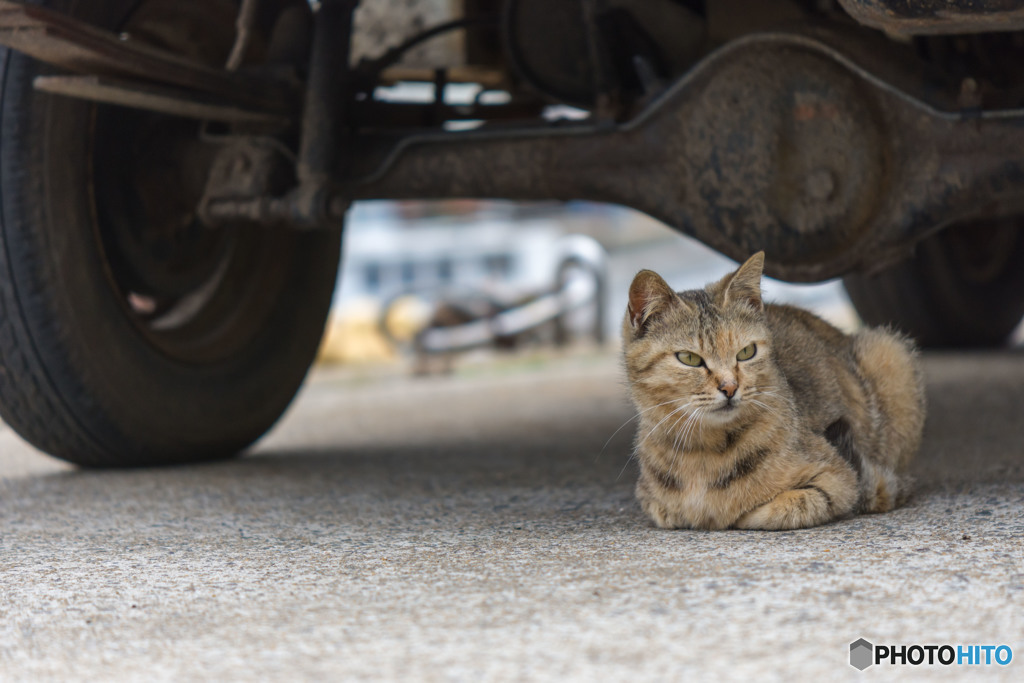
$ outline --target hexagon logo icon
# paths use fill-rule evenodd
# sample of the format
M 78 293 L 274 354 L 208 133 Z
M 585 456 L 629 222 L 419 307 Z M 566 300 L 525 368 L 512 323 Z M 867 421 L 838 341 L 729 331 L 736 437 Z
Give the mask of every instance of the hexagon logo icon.
M 873 664 L 873 644 L 862 638 L 850 643 L 850 665 L 862 671 Z

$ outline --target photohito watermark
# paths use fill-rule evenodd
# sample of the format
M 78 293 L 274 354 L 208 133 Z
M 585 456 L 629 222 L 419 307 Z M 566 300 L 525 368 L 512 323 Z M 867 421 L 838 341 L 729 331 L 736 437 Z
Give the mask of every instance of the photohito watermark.
M 947 645 L 875 645 L 863 638 L 850 643 L 850 665 L 862 671 L 873 665 L 910 666 L 926 665 L 961 666 L 1005 666 L 1011 663 L 1013 656 L 1012 648 L 1007 645 Z

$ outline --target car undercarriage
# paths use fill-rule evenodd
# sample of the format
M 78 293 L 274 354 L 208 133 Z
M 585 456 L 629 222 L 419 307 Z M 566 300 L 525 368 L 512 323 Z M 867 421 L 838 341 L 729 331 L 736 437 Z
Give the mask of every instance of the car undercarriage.
M 861 0 L 474 0 L 441 3 L 443 21 L 380 40 L 362 55 L 358 0 L 186 0 L 0 1 L 3 87 L 0 109 L 0 191 L 5 319 L 0 353 L 8 378 L 0 388 L 0 412 L 22 435 L 47 452 L 81 464 L 142 464 L 211 458 L 237 452 L 268 429 L 295 393 L 314 354 L 334 284 L 344 215 L 354 200 L 486 198 L 612 202 L 637 209 L 737 260 L 764 249 L 767 274 L 796 282 L 841 277 L 865 322 L 897 324 L 924 345 L 963 346 L 1001 344 L 1024 315 L 1024 232 L 1024 158 L 1024 2 Z M 456 46 L 445 64 L 420 64 L 409 57 L 438 39 Z M 415 82 L 430 88 L 427 102 L 396 98 L 394 85 Z M 419 3 L 394 3 L 380 14 L 384 32 Z

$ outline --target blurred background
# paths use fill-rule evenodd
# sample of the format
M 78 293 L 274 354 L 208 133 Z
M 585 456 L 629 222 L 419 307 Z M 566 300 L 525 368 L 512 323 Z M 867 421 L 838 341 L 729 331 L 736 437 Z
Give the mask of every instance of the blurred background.
M 616 352 L 629 283 L 640 268 L 656 270 L 677 290 L 699 288 L 736 268 L 736 263 L 640 213 L 617 206 L 580 202 L 535 204 L 468 200 L 441 202 L 360 202 L 350 210 L 345 231 L 343 261 L 331 317 L 319 357 L 320 365 L 355 368 L 364 373 L 440 374 L 528 357 Z M 800 286 L 766 278 L 763 287 L 766 300 L 793 303 L 809 308 L 846 331 L 860 324 L 839 281 Z

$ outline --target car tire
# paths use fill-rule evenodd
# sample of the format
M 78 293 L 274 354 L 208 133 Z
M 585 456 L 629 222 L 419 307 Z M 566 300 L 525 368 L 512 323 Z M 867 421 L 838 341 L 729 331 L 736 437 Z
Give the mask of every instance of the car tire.
M 853 274 L 844 278 L 844 286 L 861 318 L 869 325 L 889 325 L 911 336 L 923 347 L 988 347 L 1003 345 L 1024 316 L 1024 233 L 1020 219 L 1004 219 L 951 227 L 934 234 L 917 245 L 913 257 L 874 275 Z
M 238 224 L 214 231 L 202 226 L 193 214 L 211 156 L 198 140 L 198 123 L 45 94 L 32 89 L 35 76 L 52 72 L 48 67 L 14 51 L 0 50 L 0 416 L 35 448 L 82 466 L 137 466 L 203 461 L 235 455 L 261 436 L 283 413 L 303 381 L 319 343 L 335 285 L 340 251 L 340 231 L 303 231 Z M 225 0 L 93 0 L 89 2 L 50 0 L 41 4 L 101 27 L 131 31 L 142 7 L 154 18 L 162 10 L 195 24 L 178 33 L 220 59 L 231 45 L 234 4 Z

